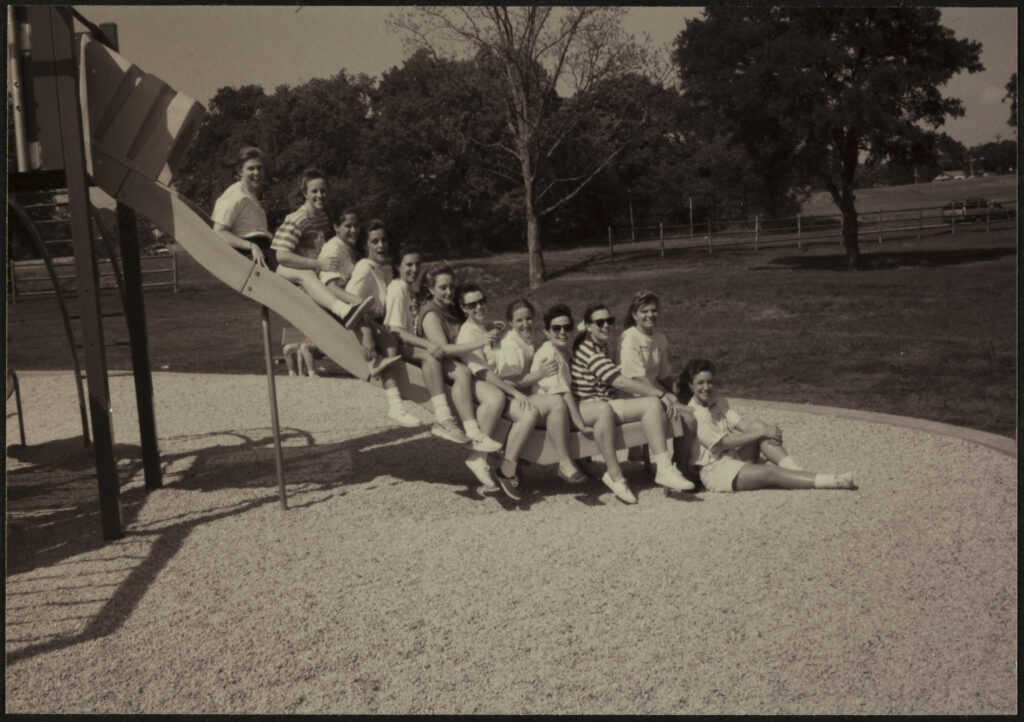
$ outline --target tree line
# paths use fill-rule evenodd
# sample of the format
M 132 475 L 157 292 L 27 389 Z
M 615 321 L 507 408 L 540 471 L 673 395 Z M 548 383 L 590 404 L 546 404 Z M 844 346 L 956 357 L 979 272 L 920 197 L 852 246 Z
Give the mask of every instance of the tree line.
M 226 163 L 239 145 L 257 145 L 266 154 L 269 179 L 262 200 L 274 225 L 297 205 L 297 181 L 303 169 L 315 164 L 327 173 L 333 199 L 367 217 L 381 217 L 399 238 L 415 242 L 431 254 L 448 257 L 508 250 L 529 252 L 531 287 L 544 281 L 543 249 L 598 242 L 609 225 L 704 222 L 708 218 L 791 217 L 810 191 L 827 189 L 845 218 L 845 248 L 851 269 L 859 263 L 854 189 L 865 186 L 930 180 L 938 171 L 980 159 L 978 169 L 999 171 L 1010 140 L 975 153 L 938 131 L 945 119 L 964 114 L 960 100 L 941 96 L 940 89 L 955 73 L 982 71 L 980 43 L 958 38 L 940 23 L 939 9 L 924 7 L 857 8 L 711 7 L 679 30 L 669 58 L 661 58 L 623 32 L 621 7 L 444 6 L 396 9 L 391 22 L 415 47 L 408 59 L 377 78 L 344 72 L 268 92 L 256 85 L 218 89 L 176 185 L 180 191 L 207 209 L 234 177 Z M 1006 85 L 1015 124 L 1016 78 Z

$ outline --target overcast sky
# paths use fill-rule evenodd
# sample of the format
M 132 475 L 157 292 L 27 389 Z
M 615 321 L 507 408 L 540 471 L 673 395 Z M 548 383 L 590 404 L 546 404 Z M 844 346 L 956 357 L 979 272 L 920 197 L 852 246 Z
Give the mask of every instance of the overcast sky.
M 145 71 L 153 73 L 176 89 L 206 104 L 219 87 L 259 84 L 269 93 L 280 84 L 297 85 L 315 77 L 328 77 L 343 69 L 351 75 L 362 73 L 375 77 L 402 63 L 407 54 L 400 36 L 389 31 L 384 22 L 394 8 L 379 6 L 94 6 L 76 6 L 92 22 L 117 22 L 121 52 Z M 1017 68 L 1017 9 L 1016 8 L 942 8 L 942 22 L 958 36 L 983 43 L 981 59 L 987 71 L 953 77 L 943 93 L 963 100 L 967 115 L 949 121 L 941 130 L 968 146 L 1012 136 L 1008 104 L 1001 102 L 1010 76 Z M 689 19 L 700 15 L 701 7 L 632 7 L 625 28 L 640 38 L 646 32 L 655 45 L 670 45 Z

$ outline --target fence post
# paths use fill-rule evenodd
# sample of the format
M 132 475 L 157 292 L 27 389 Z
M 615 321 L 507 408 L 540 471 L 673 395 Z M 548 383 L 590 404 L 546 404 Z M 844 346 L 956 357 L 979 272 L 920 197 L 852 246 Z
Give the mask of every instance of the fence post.
M 12 301 L 12 305 L 16 305 L 17 297 L 17 262 L 12 260 L 10 266 L 11 285 Z
M 665 251 L 663 231 L 663 223 L 659 223 L 659 232 L 660 252 L 661 258 L 665 258 Z
M 878 210 L 878 240 L 879 244 L 882 244 L 883 228 L 883 219 L 882 210 Z
M 918 222 L 917 227 L 916 240 L 920 241 L 923 222 L 923 208 L 919 207 L 918 210 Z
M 759 246 L 759 215 L 755 215 L 754 241 L 755 252 L 757 251 Z
M 177 272 L 178 270 L 176 257 L 177 255 L 173 248 L 171 251 L 172 267 L 173 292 L 178 294 L 178 285 Z
M 801 233 L 801 214 L 798 213 L 796 217 L 797 225 L 797 243 L 798 249 L 802 250 Z
M 951 210 L 951 234 L 956 234 L 956 208 L 954 203 L 954 207 Z
M 709 214 L 707 221 L 707 232 L 706 239 L 708 242 L 708 251 L 710 255 L 712 252 L 712 240 L 711 242 L 712 228 L 711 218 Z
M 990 215 L 991 206 L 986 204 L 986 233 L 989 233 L 990 229 Z
M 694 233 L 693 216 L 693 208 L 692 197 L 688 197 L 689 213 L 688 217 L 689 223 L 689 235 L 692 239 Z
M 844 245 L 843 244 L 843 237 L 845 225 L 845 216 L 841 214 L 840 219 L 840 232 L 838 241 L 840 246 Z
M 612 238 L 612 228 L 609 224 L 608 229 L 608 241 L 609 259 L 612 260 L 614 259 L 613 245 Z

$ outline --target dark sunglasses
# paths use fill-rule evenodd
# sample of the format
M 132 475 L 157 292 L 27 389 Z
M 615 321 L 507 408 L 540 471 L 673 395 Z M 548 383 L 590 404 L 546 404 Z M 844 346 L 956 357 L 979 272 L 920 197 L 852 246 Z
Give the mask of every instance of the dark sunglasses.
M 467 310 L 475 310 L 479 306 L 483 306 L 487 304 L 487 300 L 485 297 L 478 300 L 470 302 L 464 302 L 463 305 Z
M 572 324 L 551 324 L 549 328 L 551 332 L 555 333 L 562 332 L 569 332 L 572 328 Z
M 596 324 L 599 327 L 603 328 L 605 325 L 612 326 L 614 325 L 616 320 L 614 316 L 610 317 L 597 319 L 592 319 L 592 323 Z

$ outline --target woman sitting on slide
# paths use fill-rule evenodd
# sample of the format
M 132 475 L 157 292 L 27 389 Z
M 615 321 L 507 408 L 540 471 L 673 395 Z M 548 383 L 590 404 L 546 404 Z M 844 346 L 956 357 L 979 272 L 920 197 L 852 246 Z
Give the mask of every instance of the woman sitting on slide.
M 596 304 L 587 308 L 584 314 L 585 330 L 576 337 L 572 367 L 572 391 L 579 400 L 580 411 L 584 421 L 595 426 L 596 435 L 599 414 L 604 413 L 604 404 L 610 407 L 616 425 L 640 421 L 652 454 L 652 461 L 656 468 L 655 483 L 674 490 L 693 490 L 694 484 L 685 478 L 673 464 L 667 449 L 666 439 L 671 432 L 666 419 L 666 393 L 658 397 L 646 395 L 648 385 L 623 375 L 609 355 L 610 339 L 615 320 L 605 304 Z M 636 500 L 612 455 L 604 456 L 609 469 L 602 480 L 623 502 L 636 504 Z M 634 394 L 632 398 L 619 398 L 619 391 Z
M 237 181 L 228 187 L 216 201 L 212 215 L 215 230 L 232 246 L 244 254 L 248 254 L 258 265 L 272 268 L 276 266 L 273 253 L 269 251 L 272 236 L 268 229 L 267 218 L 257 196 L 262 187 L 265 174 L 261 151 L 257 148 L 248 146 L 240 149 L 233 163 Z
M 338 271 L 341 262 L 337 256 L 317 258 L 332 228 L 325 210 L 327 194 L 327 183 L 324 174 L 317 169 L 307 169 L 302 175 L 300 187 L 304 202 L 301 207 L 286 217 L 274 236 L 271 247 L 276 253 L 278 265 L 277 273 L 293 283 L 299 284 L 315 302 L 342 320 L 347 328 L 353 328 L 368 305 L 351 306 L 335 296 L 317 276 L 320 271 Z
M 498 349 L 494 353 L 494 370 L 503 379 L 527 395 L 543 420 L 547 434 L 558 457 L 557 476 L 569 484 L 581 484 L 590 478 L 578 468 L 568 449 L 570 417 L 580 430 L 592 431 L 583 422 L 570 391 L 571 377 L 568 361 L 558 353 L 545 352 L 541 357 L 535 354 L 532 336 L 535 309 L 527 299 L 519 299 L 507 305 L 506 320 L 511 327 L 503 337 Z
M 490 331 L 484 337 L 468 343 L 457 342 L 462 321 L 454 304 L 455 292 L 455 271 L 448 264 L 437 264 L 427 270 L 425 278 L 429 299 L 419 306 L 415 327 L 416 334 L 438 347 L 438 355 L 443 358 L 442 367 L 447 378 L 452 381 L 451 398 L 473 449 L 465 463 L 487 492 L 498 491 L 498 486 L 492 476 L 485 454 L 501 450 L 502 445 L 483 431 L 479 419 L 499 418 L 506 399 L 501 390 L 484 381 L 474 379 L 466 365 L 456 360 L 460 355 L 497 341 L 498 331 Z M 473 405 L 474 395 L 481 405 L 475 413 Z M 493 430 L 493 423 L 488 430 Z
M 462 359 L 476 378 L 474 391 L 479 404 L 477 416 L 482 433 L 491 436 L 505 408 L 506 395 L 512 399 L 508 410 L 512 423 L 504 447 L 504 456 L 495 476 L 506 495 L 516 501 L 522 500 L 522 491 L 517 469 L 520 451 L 537 423 L 538 413 L 530 398 L 514 385 L 498 375 L 494 348 L 497 344 L 493 329 L 489 329 L 486 319 L 486 299 L 481 289 L 473 284 L 463 284 L 455 291 L 459 307 L 466 318 L 459 331 L 455 344 L 475 346 L 461 354 Z M 480 392 L 492 388 L 499 390 L 500 399 L 489 392 L 486 396 Z
M 689 452 L 695 439 L 696 423 L 691 409 L 679 400 L 673 392 L 673 377 L 669 363 L 668 341 L 665 335 L 655 329 L 660 307 L 659 298 L 650 291 L 642 290 L 633 296 L 624 324 L 625 329 L 621 335 L 619 361 L 622 374 L 642 384 L 646 390 L 640 395 L 664 398 L 668 419 L 679 418 L 683 426 L 684 435 L 674 442 L 673 463 L 681 470 L 685 471 L 694 481 L 697 477 L 695 469 L 690 468 Z
M 700 445 L 700 454 L 696 460 L 701 481 L 708 490 L 725 492 L 775 487 L 794 489 L 828 488 L 839 489 L 855 489 L 853 472 L 835 475 L 805 471 L 782 446 L 782 432 L 777 425 L 766 425 L 757 421 L 746 421 L 730 408 L 728 400 L 715 394 L 715 366 L 707 359 L 692 359 L 679 378 L 680 391 L 688 390 L 692 395 L 689 404 L 698 422 L 697 435 Z M 757 463 L 761 453 L 772 463 Z

